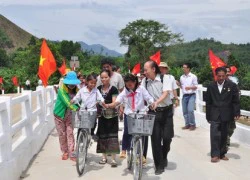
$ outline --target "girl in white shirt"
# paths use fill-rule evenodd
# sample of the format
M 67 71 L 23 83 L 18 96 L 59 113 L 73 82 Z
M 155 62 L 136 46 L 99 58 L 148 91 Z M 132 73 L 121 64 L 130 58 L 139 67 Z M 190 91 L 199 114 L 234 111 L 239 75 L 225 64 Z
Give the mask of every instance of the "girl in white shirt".
M 97 111 L 97 105 L 96 107 L 97 102 L 102 102 L 102 105 L 106 105 L 104 103 L 104 99 L 101 94 L 99 90 L 96 87 L 97 79 L 97 75 L 93 73 L 89 75 L 88 75 L 86 79 L 87 83 L 87 86 L 84 87 L 79 90 L 76 95 L 71 101 L 71 103 L 76 103 L 74 104 L 81 102 L 81 108 L 85 109 L 89 111 Z M 96 125 L 96 121 L 95 124 L 94 128 L 91 129 L 91 134 L 93 137 L 95 129 Z M 79 128 L 77 137 L 78 137 L 80 130 Z
M 102 102 L 104 106 L 104 99 L 101 94 L 99 90 L 96 87 L 97 79 L 97 75 L 93 73 L 93 74 L 88 75 L 86 79 L 87 81 L 87 86 L 84 87 L 79 90 L 76 95 L 71 102 L 72 103 L 77 103 L 81 102 L 81 108 L 86 109 L 89 111 L 97 111 L 97 107 L 95 106 L 98 101 Z
M 118 105 L 122 103 L 124 103 L 125 108 L 124 109 L 124 130 L 122 142 L 122 152 L 120 156 L 122 158 L 126 158 L 126 151 L 130 150 L 131 144 L 131 140 L 132 136 L 128 134 L 127 115 L 131 113 L 139 111 L 143 112 L 147 112 L 147 108 L 145 105 L 145 101 L 151 104 L 155 101 L 154 100 L 153 98 L 144 87 L 139 85 L 138 79 L 135 75 L 131 74 L 127 74 L 124 78 L 125 85 L 125 89 L 118 95 L 115 102 L 111 104 L 107 104 L 106 107 L 109 108 L 113 108 Z M 146 163 L 147 145 L 148 138 L 146 137 L 144 143 L 145 141 L 144 148 L 144 154 L 143 152 L 144 158 L 144 164 Z

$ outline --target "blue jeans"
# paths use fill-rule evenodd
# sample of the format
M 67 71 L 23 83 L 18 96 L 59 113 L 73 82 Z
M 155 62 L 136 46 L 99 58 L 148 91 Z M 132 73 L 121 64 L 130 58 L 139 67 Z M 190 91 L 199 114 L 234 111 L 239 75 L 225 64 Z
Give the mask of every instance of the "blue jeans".
M 182 106 L 183 114 L 185 121 L 185 125 L 188 126 L 196 126 L 194 112 L 196 98 L 196 94 L 191 94 L 193 95 L 183 95 L 182 102 Z

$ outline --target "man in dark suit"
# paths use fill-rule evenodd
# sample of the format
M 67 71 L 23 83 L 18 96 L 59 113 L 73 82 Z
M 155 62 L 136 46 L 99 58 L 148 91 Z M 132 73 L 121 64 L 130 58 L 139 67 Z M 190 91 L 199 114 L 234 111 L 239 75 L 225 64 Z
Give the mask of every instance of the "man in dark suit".
M 220 67 L 215 70 L 216 74 L 217 80 L 209 85 L 207 89 L 206 110 L 206 117 L 207 121 L 211 124 L 210 129 L 211 153 L 211 162 L 219 162 L 220 159 L 225 160 L 229 160 L 225 155 L 227 152 L 226 143 L 227 145 L 228 127 L 228 123 L 231 121 L 238 120 L 240 115 L 239 92 L 235 83 L 226 79 L 226 72 L 227 74 L 226 68 Z

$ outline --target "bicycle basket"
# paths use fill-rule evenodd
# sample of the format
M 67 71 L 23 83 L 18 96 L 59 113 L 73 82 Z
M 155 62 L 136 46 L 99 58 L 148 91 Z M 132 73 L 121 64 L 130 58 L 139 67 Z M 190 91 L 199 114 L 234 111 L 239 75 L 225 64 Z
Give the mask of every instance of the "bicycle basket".
M 154 124 L 155 116 L 156 115 L 148 114 L 144 114 L 132 113 L 128 115 L 127 114 L 128 129 L 128 133 L 132 135 L 133 134 L 139 134 L 145 136 L 153 135 L 152 134 Z
M 117 109 L 102 109 L 102 116 L 103 114 L 104 118 L 109 119 L 113 118 L 117 116 L 118 116 L 118 112 Z
M 94 127 L 96 121 L 96 117 L 97 113 L 96 111 L 88 111 L 82 110 L 84 111 L 81 111 L 75 115 L 75 120 L 73 124 L 74 128 L 83 128 L 90 129 Z M 73 117 L 73 114 L 72 115 Z

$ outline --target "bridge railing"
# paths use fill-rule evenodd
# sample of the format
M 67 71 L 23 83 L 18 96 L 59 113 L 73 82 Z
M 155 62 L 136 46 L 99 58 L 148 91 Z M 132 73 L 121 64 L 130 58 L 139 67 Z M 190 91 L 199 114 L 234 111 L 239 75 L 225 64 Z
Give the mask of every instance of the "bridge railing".
M 41 88 L 36 91 L 23 91 L 23 93 L 16 97 L 0 96 L 0 180 L 14 180 L 18 179 L 22 173 L 28 166 L 33 157 L 38 153 L 43 145 L 49 134 L 52 130 L 54 128 L 53 111 L 54 104 L 56 97 L 54 90 L 54 88 L 50 86 L 46 88 Z M 19 116 L 19 118 L 15 117 Z
M 196 107 L 195 114 L 196 122 L 197 126 L 203 127 L 207 129 L 209 129 L 210 126 L 206 119 L 205 112 L 205 102 L 203 98 L 203 93 L 207 91 L 207 88 L 202 86 L 203 85 L 198 85 L 198 88 L 196 94 Z M 238 123 L 237 121 L 236 125 L 237 127 L 234 134 L 233 133 L 233 138 L 243 143 L 250 145 L 250 127 L 241 123 Z M 245 116 L 250 117 L 250 111 L 244 110 L 242 108 L 241 113 L 241 115 Z M 241 91 L 241 96 L 249 96 L 250 98 L 250 91 L 242 90 Z M 178 114 L 182 116 L 182 109 L 180 105 L 180 108 L 177 109 Z M 182 91 L 180 91 L 180 101 L 182 97 Z

